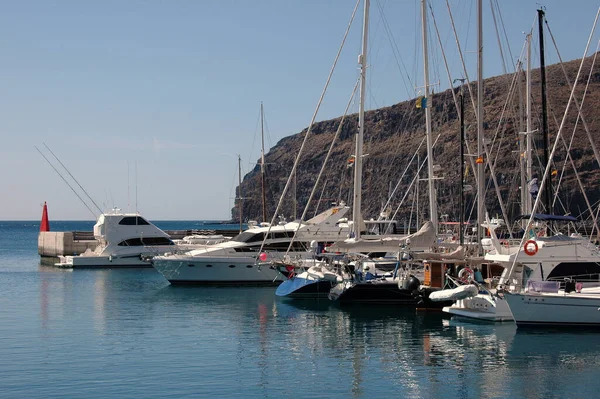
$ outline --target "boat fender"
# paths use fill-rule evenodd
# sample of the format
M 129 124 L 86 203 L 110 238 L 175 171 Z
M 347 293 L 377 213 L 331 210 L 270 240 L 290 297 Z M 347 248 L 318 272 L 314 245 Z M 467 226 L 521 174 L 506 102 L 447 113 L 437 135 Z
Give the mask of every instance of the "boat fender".
M 411 291 L 417 291 L 421 285 L 419 279 L 416 277 L 412 275 L 411 274 L 406 284 L 406 288 Z
M 474 277 L 474 273 L 473 270 L 468 267 L 464 267 L 466 268 L 461 269 L 459 273 L 458 274 L 458 278 L 464 282 L 468 282 L 472 281 Z
M 525 242 L 524 247 L 524 251 L 527 255 L 531 256 L 535 255 L 538 251 L 538 245 L 536 241 L 532 240 L 529 240 Z

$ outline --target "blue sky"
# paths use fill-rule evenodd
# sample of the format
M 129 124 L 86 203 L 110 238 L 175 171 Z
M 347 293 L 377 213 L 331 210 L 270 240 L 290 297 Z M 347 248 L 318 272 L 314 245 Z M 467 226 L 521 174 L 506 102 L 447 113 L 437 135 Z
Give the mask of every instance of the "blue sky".
M 237 154 L 241 154 L 243 171 L 251 170 L 260 154 L 259 108 L 262 100 L 265 108 L 267 146 L 308 126 L 355 4 L 354 0 L 172 1 L 22 1 L 4 1 L 0 18 L 0 141 L 0 220 L 40 219 L 42 202 L 47 201 L 51 220 L 95 218 L 33 147 L 47 144 L 104 210 L 115 206 L 130 211 L 137 209 L 149 219 L 229 219 L 237 180 Z M 422 82 L 422 66 L 419 0 L 372 0 L 367 109 L 375 109 L 415 97 Z M 552 1 L 545 1 L 548 20 L 564 60 L 581 58 L 599 4 L 595 1 Z M 341 116 L 356 80 L 362 15 L 361 5 L 317 121 Z M 522 50 L 524 34 L 535 22 L 538 1 L 501 0 L 500 8 L 514 60 Z M 450 0 L 471 80 L 476 78 L 476 13 L 474 0 Z M 488 77 L 503 73 L 489 2 L 484 0 L 484 75 Z M 454 78 L 463 75 L 450 27 L 445 1 L 434 0 L 432 4 Z M 440 82 L 437 91 L 449 87 L 435 36 L 430 39 L 431 82 Z M 557 62 L 556 53 L 547 39 L 547 64 Z

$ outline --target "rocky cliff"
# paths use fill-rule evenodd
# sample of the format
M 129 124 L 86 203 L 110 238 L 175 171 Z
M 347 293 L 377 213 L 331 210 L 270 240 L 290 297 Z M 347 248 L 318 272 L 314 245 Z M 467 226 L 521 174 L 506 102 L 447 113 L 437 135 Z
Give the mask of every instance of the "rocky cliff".
M 417 161 L 422 163 L 426 160 L 425 131 L 425 111 L 415 107 L 416 100 L 412 100 L 365 113 L 364 158 L 362 192 L 364 218 L 376 218 L 386 205 L 398 221 L 423 220 L 428 216 L 427 168 L 426 163 L 417 177 Z M 488 149 L 502 197 L 511 218 L 519 213 L 520 194 L 519 133 L 525 131 L 525 73 L 494 77 L 484 80 L 484 129 Z M 600 197 L 600 170 L 582 122 L 572 103 L 563 130 L 564 142 L 560 142 L 553 160 L 553 169 L 557 171 L 552 184 L 559 189 L 558 200 L 554 207 L 554 213 L 580 215 L 587 210 L 577 174 L 592 205 Z M 433 94 L 430 102 L 433 134 L 435 139 L 434 160 L 436 166 L 436 184 L 439 214 L 451 220 L 458 220 L 460 176 L 459 117 L 452 90 Z M 309 208 L 308 217 L 336 202 L 343 201 L 351 205 L 353 181 L 353 166 L 348 162 L 354 151 L 355 137 L 358 127 L 358 114 L 346 116 L 322 181 Z M 314 125 L 298 167 L 295 180 L 286 196 L 280 213 L 290 219 L 301 216 L 341 118 L 319 122 Z M 284 138 L 266 154 L 266 196 L 267 220 L 272 217 L 307 129 Z M 600 68 L 596 65 L 590 75 L 592 57 L 586 59 L 576 91 L 576 98 L 580 104 L 585 91 L 582 113 L 596 146 L 600 147 L 600 122 L 597 109 L 600 105 Z M 549 142 L 552 147 L 568 101 L 571 90 L 560 65 L 551 65 L 546 69 L 547 83 Z M 244 219 L 262 220 L 261 181 L 260 166 L 245 175 L 241 185 Z M 539 69 L 532 72 L 532 122 L 535 143 L 534 164 L 538 177 L 542 176 L 540 162 L 543 157 L 541 129 L 541 90 Z M 467 147 L 465 154 L 476 154 L 477 125 L 469 89 L 464 85 Z M 486 206 L 491 215 L 500 214 L 500 208 L 490 171 L 486 166 Z M 465 194 L 466 218 L 476 219 L 474 208 L 476 189 Z M 576 77 L 581 59 L 563 64 L 571 83 Z M 465 185 L 476 186 L 471 167 L 476 158 L 472 155 L 466 162 Z M 569 144 L 577 175 L 574 170 L 565 149 Z M 238 202 L 231 213 L 234 220 L 238 218 Z M 471 83 L 472 92 L 476 97 L 476 83 Z M 454 88 L 457 97 L 461 88 Z M 589 88 L 584 90 L 589 78 Z

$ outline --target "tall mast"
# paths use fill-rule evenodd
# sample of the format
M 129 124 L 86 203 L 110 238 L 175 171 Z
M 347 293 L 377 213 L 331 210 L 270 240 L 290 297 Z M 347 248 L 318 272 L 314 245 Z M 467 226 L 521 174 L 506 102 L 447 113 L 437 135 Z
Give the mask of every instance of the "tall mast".
M 547 109 L 546 92 L 546 84 L 545 61 L 544 49 L 543 28 L 544 12 L 541 8 L 537 10 L 538 14 L 539 41 L 540 51 L 540 75 L 541 85 L 542 107 L 542 130 L 544 158 L 544 167 L 550 163 L 548 152 L 549 141 L 548 136 Z M 546 213 L 553 214 L 553 209 L 551 208 L 552 200 L 551 178 L 549 177 L 545 185 L 544 196 L 546 209 Z
M 263 103 L 261 102 L 260 114 L 261 124 L 261 144 L 262 142 L 261 149 L 261 184 L 262 206 L 262 221 L 265 222 L 267 221 L 266 214 L 266 205 L 265 182 L 265 168 L 264 145 L 264 122 Z
M 525 146 L 525 134 L 526 130 L 525 119 L 523 87 L 522 77 L 527 75 L 524 68 L 524 64 L 521 60 L 517 61 L 518 85 L 518 89 L 519 99 L 518 104 L 519 118 L 518 143 L 520 190 L 520 207 L 519 212 L 521 215 L 525 214 L 525 204 L 527 193 L 527 183 L 525 175 L 525 165 L 526 161 Z
M 483 44 L 482 21 L 482 0 L 477 0 L 478 27 L 478 35 L 477 39 L 478 55 L 477 69 L 478 75 L 477 102 L 478 100 L 477 112 L 478 116 L 477 121 L 477 152 L 478 156 L 477 169 L 477 242 L 480 243 L 482 238 L 482 226 L 485 209 L 484 192 L 484 162 L 482 161 L 484 156 L 483 143 L 484 138 L 483 123 Z
M 527 62 L 526 85 L 526 150 L 525 154 L 526 164 L 526 182 L 530 182 L 533 176 L 532 167 L 533 164 L 532 159 L 532 141 L 531 118 L 531 42 L 532 34 L 527 34 Z M 525 200 L 523 206 L 523 214 L 527 214 L 531 213 L 532 207 L 532 199 L 529 191 L 525 188 Z
M 460 200 L 459 223 L 459 241 L 460 245 L 464 244 L 464 175 L 464 143 L 465 139 L 464 132 L 464 79 L 461 79 L 460 98 Z
M 243 230 L 242 226 L 243 214 L 242 216 L 243 208 L 243 202 L 242 204 L 243 198 L 242 194 L 241 177 L 241 157 L 238 153 L 238 179 L 239 195 L 238 199 L 239 219 L 239 228 L 240 234 Z
M 364 104 L 366 84 L 367 51 L 368 37 L 368 25 L 370 0 L 365 0 L 364 5 L 364 12 L 363 31 L 362 36 L 363 40 L 362 47 L 362 52 L 359 58 L 361 69 L 359 119 L 359 128 L 356 141 L 354 180 L 353 207 L 353 232 L 356 239 L 360 239 L 360 231 L 362 223 L 361 206 L 361 200 L 363 149 L 364 125 Z
M 436 198 L 436 194 L 434 185 L 433 166 L 433 141 L 431 129 L 431 117 L 429 97 L 429 79 L 427 33 L 427 9 L 426 0 L 421 0 L 422 22 L 423 57 L 424 63 L 424 92 L 426 128 L 427 150 L 428 172 L 429 207 L 430 211 L 430 219 L 434 226 L 434 230 L 437 235 L 438 229 L 437 205 Z

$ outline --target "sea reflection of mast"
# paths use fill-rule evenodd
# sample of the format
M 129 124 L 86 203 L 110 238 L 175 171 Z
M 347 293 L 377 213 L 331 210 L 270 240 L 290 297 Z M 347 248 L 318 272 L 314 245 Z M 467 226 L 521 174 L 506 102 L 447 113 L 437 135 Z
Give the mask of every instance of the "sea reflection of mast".
M 266 388 L 268 384 L 268 374 L 267 370 L 269 362 L 268 343 L 268 336 L 267 332 L 268 322 L 268 307 L 263 303 L 258 303 L 258 316 L 260 351 L 260 356 L 258 364 L 260 372 L 260 385 L 266 395 Z
M 93 317 L 94 323 L 94 328 L 101 333 L 106 333 L 106 297 L 108 286 L 106 279 L 109 276 L 110 270 L 101 270 L 96 274 L 94 284 L 94 313 Z

